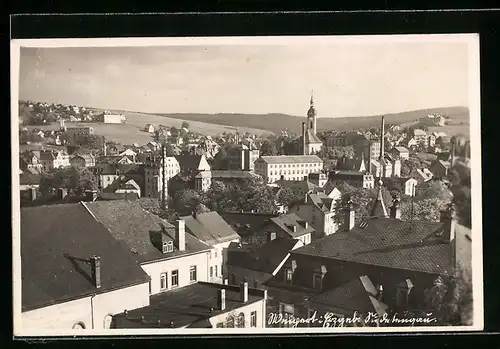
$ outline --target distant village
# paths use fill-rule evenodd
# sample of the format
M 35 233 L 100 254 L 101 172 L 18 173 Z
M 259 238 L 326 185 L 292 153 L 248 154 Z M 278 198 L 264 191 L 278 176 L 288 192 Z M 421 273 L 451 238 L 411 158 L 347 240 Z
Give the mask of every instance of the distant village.
M 424 115 L 409 126 L 390 124 L 381 116 L 380 127 L 345 131 L 317 130 L 317 112 L 311 95 L 299 135 L 284 131 L 267 137 L 230 131 L 213 137 L 191 132 L 188 120 L 178 128 L 144 123 L 144 130 L 152 139 L 146 144 L 120 144 L 95 133 L 92 123 L 126 123 L 126 116 L 82 107 L 20 101 L 19 170 L 21 208 L 22 300 L 22 326 L 39 329 L 298 327 L 322 327 L 321 322 L 296 320 L 318 318 L 332 313 L 336 318 L 374 318 L 433 315 L 432 325 L 462 325 L 471 323 L 470 303 L 462 299 L 460 305 L 443 303 L 456 283 L 467 282 L 471 267 L 470 141 L 465 137 L 429 131 L 428 126 L 445 126 L 448 116 L 439 114 Z M 350 326 L 405 326 L 376 320 L 353 322 Z M 449 289 L 436 286 L 437 279 L 447 283 Z M 48 130 L 43 125 L 58 125 Z

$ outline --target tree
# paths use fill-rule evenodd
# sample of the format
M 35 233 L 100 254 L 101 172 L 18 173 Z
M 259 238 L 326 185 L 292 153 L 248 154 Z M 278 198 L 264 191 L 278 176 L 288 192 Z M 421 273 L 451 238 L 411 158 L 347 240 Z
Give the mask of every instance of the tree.
M 292 190 L 292 189 L 288 188 L 284 188 L 280 190 L 279 191 L 276 200 L 279 205 L 282 205 L 286 207 L 289 207 L 291 203 L 303 197 Z
M 96 176 L 87 168 L 77 168 L 70 167 L 68 168 L 55 169 L 47 173 L 42 173 L 40 183 L 40 191 L 44 196 L 53 193 L 57 188 L 62 188 L 68 189 L 69 194 L 77 195 L 81 195 L 87 190 L 97 190 L 98 186 Z
M 190 125 L 187 121 L 183 121 L 181 125 L 181 128 L 184 128 L 189 129 Z
M 263 156 L 273 156 L 278 155 L 278 151 L 275 143 L 269 140 L 266 139 L 262 141 L 260 148 L 260 155 Z
M 438 325 L 457 326 L 472 325 L 472 314 L 473 308 L 472 285 L 471 278 L 463 266 L 458 265 L 451 276 L 439 276 L 435 281 L 433 287 L 426 292 L 425 297 L 425 304 L 428 309 L 432 310 L 438 321 Z
M 200 208 L 200 204 L 202 203 L 202 197 L 199 192 L 192 189 L 185 189 L 175 193 L 172 199 L 172 205 L 174 206 L 171 208 L 181 215 L 188 215 Z

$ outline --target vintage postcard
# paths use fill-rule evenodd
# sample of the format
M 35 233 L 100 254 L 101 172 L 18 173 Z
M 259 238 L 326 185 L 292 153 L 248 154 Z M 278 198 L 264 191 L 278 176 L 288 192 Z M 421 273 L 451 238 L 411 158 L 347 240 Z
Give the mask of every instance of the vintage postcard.
M 479 36 L 474 34 L 445 35 L 74 39 L 13 40 L 11 44 L 12 78 L 12 151 L 14 336 L 168 335 L 351 333 L 466 331 L 483 329 L 482 223 L 479 70 Z

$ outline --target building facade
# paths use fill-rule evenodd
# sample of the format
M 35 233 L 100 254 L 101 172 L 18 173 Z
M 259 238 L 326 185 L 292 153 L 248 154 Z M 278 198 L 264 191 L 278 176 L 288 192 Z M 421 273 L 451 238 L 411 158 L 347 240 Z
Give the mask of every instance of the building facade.
M 301 180 L 311 173 L 320 173 L 323 169 L 323 161 L 315 155 L 300 155 L 298 156 L 282 155 L 280 156 L 261 156 L 255 163 L 255 173 L 260 174 L 266 183 L 272 183 L 280 179 L 289 180 Z

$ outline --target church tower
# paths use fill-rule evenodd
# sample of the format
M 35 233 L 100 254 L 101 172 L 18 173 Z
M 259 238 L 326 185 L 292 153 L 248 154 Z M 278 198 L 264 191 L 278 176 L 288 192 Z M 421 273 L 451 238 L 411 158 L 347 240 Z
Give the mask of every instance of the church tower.
M 307 114 L 307 130 L 310 130 L 315 136 L 316 134 L 316 111 L 314 107 L 314 104 L 313 95 L 311 92 L 310 107 Z

